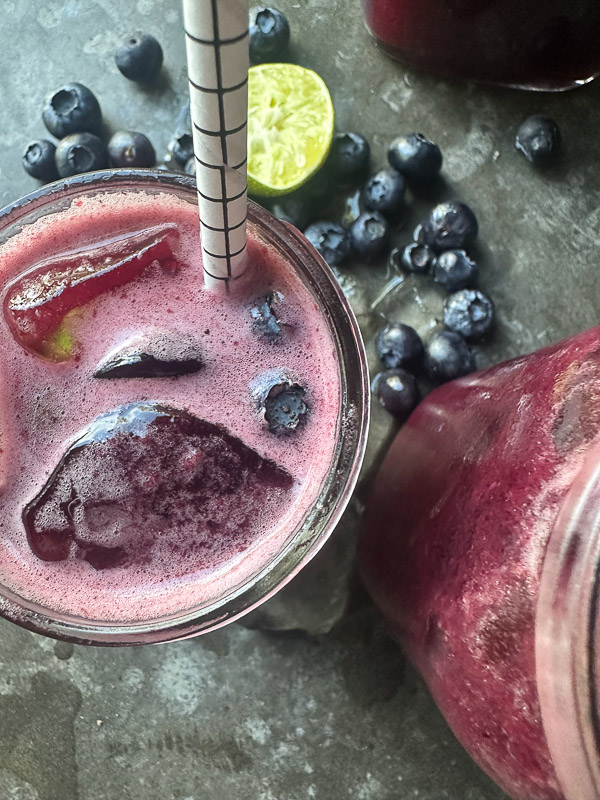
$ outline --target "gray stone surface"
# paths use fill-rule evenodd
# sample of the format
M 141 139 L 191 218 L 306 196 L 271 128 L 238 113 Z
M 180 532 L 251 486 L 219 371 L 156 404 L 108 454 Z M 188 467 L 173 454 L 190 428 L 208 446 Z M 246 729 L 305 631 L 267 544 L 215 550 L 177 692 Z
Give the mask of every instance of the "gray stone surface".
M 422 684 L 385 633 L 385 626 L 359 589 L 352 568 L 352 524 L 344 542 L 344 528 L 318 562 L 250 623 L 304 627 L 319 634 L 262 632 L 235 625 L 193 641 L 146 649 L 99 650 L 55 643 L 0 621 L 0 798 L 10 800 L 296 800 L 409 800 L 500 800 L 504 797 L 468 758 L 445 725 Z M 384 164 L 386 143 L 399 131 L 422 130 L 442 146 L 445 156 L 446 195 L 457 195 L 474 206 L 481 222 L 482 284 L 497 301 L 499 324 L 495 341 L 478 355 L 480 365 L 534 349 L 597 322 L 600 273 L 597 268 L 600 217 L 597 131 L 600 85 L 557 96 L 536 95 L 441 81 L 411 72 L 389 61 L 371 42 L 362 23 L 358 0 L 300 0 L 282 3 L 292 23 L 295 60 L 320 72 L 332 90 L 339 129 L 360 129 L 373 142 L 374 164 Z M 0 204 L 7 203 L 35 186 L 19 165 L 25 143 L 46 133 L 38 114 L 45 94 L 66 80 L 80 80 L 98 93 L 109 129 L 138 129 L 149 134 L 159 154 L 164 153 L 187 90 L 178 0 L 86 0 L 2 0 L 0 34 L 3 114 L 0 129 Z M 383 317 L 408 321 L 425 333 L 441 311 L 441 296 L 419 279 L 390 282 L 383 265 L 348 267 L 344 279 L 369 342 Z M 111 57 L 117 41 L 137 28 L 154 33 L 164 45 L 166 66 L 158 87 L 147 91 L 124 81 Z M 564 132 L 565 156 L 559 167 L 544 174 L 531 169 L 513 148 L 514 131 L 524 116 L 538 112 L 554 115 Z M 367 480 L 393 430 L 388 418 L 376 407 L 360 504 Z M 419 200 L 399 241 L 404 241 L 428 203 Z M 378 367 L 369 343 L 372 370 Z M 337 592 L 327 594 L 327 577 Z

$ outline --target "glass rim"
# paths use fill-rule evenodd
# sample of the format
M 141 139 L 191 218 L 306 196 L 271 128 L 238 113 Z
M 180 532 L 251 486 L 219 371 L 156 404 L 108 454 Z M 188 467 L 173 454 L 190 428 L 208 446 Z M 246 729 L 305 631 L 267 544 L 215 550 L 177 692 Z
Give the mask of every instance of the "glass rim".
M 552 528 L 543 562 L 536 615 L 535 636 L 536 674 L 544 730 L 560 784 L 567 800 L 596 800 L 600 795 L 600 703 L 598 694 L 600 669 L 600 440 L 590 447 L 562 504 Z
M 249 199 L 248 218 L 268 241 L 292 258 L 304 282 L 318 300 L 335 343 L 340 367 L 341 398 L 337 445 L 328 474 L 316 503 L 294 535 L 261 571 L 227 593 L 225 597 L 171 615 L 138 622 L 108 622 L 84 619 L 60 613 L 28 601 L 0 585 L 0 615 L 29 630 L 55 638 L 80 644 L 109 645 L 130 645 L 156 643 L 182 639 L 215 629 L 236 620 L 261 604 L 289 582 L 323 546 L 336 526 L 350 499 L 358 478 L 366 448 L 369 420 L 370 390 L 365 348 L 356 318 L 332 270 L 296 228 L 276 218 Z M 32 212 L 81 193 L 130 188 L 142 189 L 178 190 L 185 194 L 197 191 L 193 176 L 161 170 L 111 169 L 78 175 L 45 185 L 18 199 L 0 210 L 0 230 L 17 223 Z M 304 539 L 301 534 L 307 528 L 309 534 Z

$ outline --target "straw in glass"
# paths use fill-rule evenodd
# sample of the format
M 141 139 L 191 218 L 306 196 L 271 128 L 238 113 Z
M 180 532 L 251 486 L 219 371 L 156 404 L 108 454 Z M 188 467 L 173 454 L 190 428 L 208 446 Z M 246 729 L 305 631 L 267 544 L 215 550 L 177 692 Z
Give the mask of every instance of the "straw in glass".
M 241 275 L 246 266 L 247 165 L 247 114 L 249 57 L 248 40 L 248 0 L 183 0 L 193 133 L 205 285 L 210 288 L 229 287 L 230 281 Z

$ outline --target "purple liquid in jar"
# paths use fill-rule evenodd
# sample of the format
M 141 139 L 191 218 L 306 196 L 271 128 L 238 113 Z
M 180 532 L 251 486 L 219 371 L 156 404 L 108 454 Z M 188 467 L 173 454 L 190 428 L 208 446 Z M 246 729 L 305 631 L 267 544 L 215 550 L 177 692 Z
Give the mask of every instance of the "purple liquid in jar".
M 551 800 L 596 797 L 595 782 L 594 757 L 582 768 L 571 767 L 587 740 L 596 754 L 597 738 L 592 720 L 597 714 L 597 630 L 584 627 L 581 635 L 567 619 L 567 607 L 579 604 L 569 593 L 590 597 L 589 621 L 597 619 L 598 603 L 586 580 L 568 578 L 572 573 L 597 575 L 581 556 L 596 535 L 595 467 L 600 446 L 600 328 L 595 328 L 554 346 L 442 386 L 425 399 L 398 434 L 378 474 L 368 505 L 359 552 L 361 573 L 369 591 L 391 625 L 392 630 L 425 679 L 439 707 L 462 744 L 485 771 L 516 800 Z M 586 674 L 557 641 L 539 641 L 539 629 L 570 633 L 573 627 L 573 650 L 584 652 L 590 666 Z M 538 601 L 544 575 L 558 571 L 552 559 L 562 562 L 563 576 L 558 578 L 553 596 Z M 571 682 L 588 693 L 591 710 L 572 706 L 565 688 Z M 582 602 L 582 618 L 588 611 Z
M 600 3 L 595 0 L 452 0 L 362 0 L 367 25 L 382 47 L 393 56 L 415 68 L 443 75 L 534 89 L 551 90 L 567 89 L 589 81 L 600 72 Z

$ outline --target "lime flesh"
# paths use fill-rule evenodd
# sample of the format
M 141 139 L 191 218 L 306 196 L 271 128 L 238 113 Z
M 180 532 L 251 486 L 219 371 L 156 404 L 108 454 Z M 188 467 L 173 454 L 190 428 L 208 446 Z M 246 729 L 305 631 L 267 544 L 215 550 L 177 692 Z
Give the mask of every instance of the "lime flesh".
M 249 72 L 248 161 L 248 189 L 251 194 L 264 197 L 284 195 L 300 187 L 323 165 L 330 149 L 334 127 L 334 111 L 330 93 L 322 79 L 314 72 L 294 64 L 268 64 L 252 67 Z

